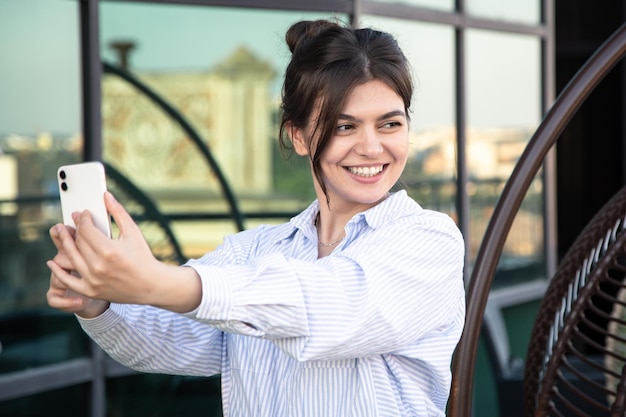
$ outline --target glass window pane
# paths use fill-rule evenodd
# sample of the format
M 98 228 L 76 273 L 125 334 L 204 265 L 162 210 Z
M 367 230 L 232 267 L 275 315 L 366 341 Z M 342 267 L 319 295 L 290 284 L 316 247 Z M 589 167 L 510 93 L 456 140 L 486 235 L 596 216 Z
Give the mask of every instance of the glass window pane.
M 375 2 L 382 3 L 389 3 L 404 4 L 421 7 L 446 11 L 453 11 L 454 7 L 455 0 L 378 0 Z
M 516 22 L 532 24 L 536 24 L 540 23 L 541 15 L 541 0 L 520 0 L 512 1 L 490 0 L 466 0 L 466 10 L 468 14 L 474 15 L 479 17 Z
M 107 401 L 107 416 L 165 416 L 188 417 L 200 416 L 213 417 L 222 417 L 221 390 L 221 380 L 220 376 L 204 377 L 174 376 L 169 375 L 140 373 L 118 378 L 109 378 L 106 385 Z
M 411 125 L 412 153 L 401 181 L 401 186 L 407 188 L 410 194 L 423 206 L 446 212 L 454 217 L 456 213 L 455 201 L 456 191 L 455 119 L 454 76 L 454 33 L 452 28 L 441 25 L 370 16 L 366 16 L 362 21 L 362 26 L 371 26 L 391 33 L 395 36 L 411 63 L 415 79 L 415 91 L 412 104 Z
M 540 121 L 541 113 L 541 64 L 540 41 L 535 37 L 476 30 L 467 31 L 467 121 L 468 166 L 471 182 L 467 185 L 471 203 L 470 236 L 470 256 L 474 259 L 494 206 L 517 161 Z M 543 275 L 543 205 L 541 176 L 537 176 L 531 186 L 513 224 L 501 258 L 499 274 L 504 278 L 495 280 L 501 284 L 508 283 L 521 277 L 525 280 Z
M 39 394 L 31 395 L 11 400 L 0 402 L 0 416 L 22 416 L 71 417 L 88 416 L 90 407 L 89 400 L 91 388 L 91 384 L 85 383 L 68 387 L 44 392 Z
M 14 372 L 81 356 L 86 353 L 83 334 L 73 316 L 50 309 L 46 304 L 45 294 L 48 287 L 50 272 L 44 263 L 56 253 L 47 232 L 51 225 L 61 220 L 56 182 L 56 170 L 59 165 L 80 160 L 82 150 L 80 81 L 78 8 L 75 2 L 40 0 L 0 1 L 0 38 L 8 41 L 0 42 L 0 325 L 0 373 Z
M 194 142 L 194 135 L 184 129 L 151 100 L 117 75 L 107 74 L 103 81 L 103 113 L 104 159 L 155 203 L 160 211 L 176 220 L 170 224 L 186 258 L 199 256 L 221 243 L 222 237 L 237 230 L 237 224 L 230 216 L 232 209 L 225 197 L 225 185 L 234 194 L 238 207 L 247 217 L 244 227 L 251 227 L 260 222 L 283 221 L 310 203 L 313 197 L 307 161 L 294 158 L 285 163 L 277 147 L 279 98 L 284 70 L 291 56 L 283 37 L 289 26 L 297 20 L 330 17 L 347 20 L 346 16 L 323 14 L 169 5 L 111 3 L 101 3 L 101 44 L 103 59 L 115 66 L 126 64 L 128 72 L 165 100 L 189 123 L 200 141 Z M 207 148 L 226 181 L 221 183 L 219 176 L 199 149 L 199 144 Z M 162 236 L 157 230 L 155 238 L 147 237 L 157 242 Z M 278 212 L 284 216 L 277 220 L 270 220 Z M 195 216 L 202 220 L 187 221 Z

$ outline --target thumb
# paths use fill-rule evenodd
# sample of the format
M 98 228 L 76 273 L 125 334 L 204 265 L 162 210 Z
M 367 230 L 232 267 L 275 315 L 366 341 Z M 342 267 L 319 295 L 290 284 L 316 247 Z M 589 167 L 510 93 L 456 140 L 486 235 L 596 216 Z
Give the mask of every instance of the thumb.
M 123 235 L 133 229 L 135 225 L 134 221 L 130 215 L 125 209 L 115 198 L 111 193 L 107 191 L 104 196 L 105 204 L 108 212 L 110 213 L 119 229 L 120 235 L 124 236 Z

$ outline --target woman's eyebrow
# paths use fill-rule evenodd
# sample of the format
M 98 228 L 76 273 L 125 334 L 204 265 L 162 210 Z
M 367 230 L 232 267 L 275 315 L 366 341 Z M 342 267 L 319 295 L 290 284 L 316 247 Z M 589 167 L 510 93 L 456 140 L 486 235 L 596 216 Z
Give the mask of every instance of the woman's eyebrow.
M 406 115 L 405 111 L 401 110 L 395 110 L 385 114 L 378 118 L 378 120 L 383 120 L 389 118 L 400 116 L 402 117 L 406 117 Z
M 378 117 L 377 120 L 381 121 L 382 120 L 390 118 L 399 116 L 404 117 L 406 117 L 406 113 L 404 111 L 400 110 L 395 110 L 384 114 Z M 339 119 L 341 120 L 345 120 L 359 122 L 362 120 L 354 116 L 346 114 L 339 114 Z

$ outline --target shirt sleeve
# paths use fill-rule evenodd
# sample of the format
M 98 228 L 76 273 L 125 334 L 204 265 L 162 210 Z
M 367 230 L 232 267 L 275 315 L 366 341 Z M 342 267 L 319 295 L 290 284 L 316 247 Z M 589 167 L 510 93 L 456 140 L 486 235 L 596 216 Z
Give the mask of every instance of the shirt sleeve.
M 276 251 L 256 257 L 250 262 L 228 266 L 200 260 L 189 264 L 202 276 L 203 297 L 195 318 L 226 332 L 265 338 L 271 340 L 282 350 L 298 360 L 335 359 L 383 354 L 404 349 L 433 334 L 452 332 L 459 337 L 464 315 L 463 269 L 464 246 L 460 231 L 448 216 L 425 210 L 419 219 L 400 220 L 362 234 L 335 254 L 313 261 L 300 260 Z
M 98 317 L 91 319 L 78 318 L 80 325 L 91 338 L 114 359 L 126 366 L 139 371 L 180 375 L 211 376 L 221 372 L 221 360 L 223 353 L 223 332 L 178 314 L 148 306 L 111 304 L 110 308 Z
M 225 350 L 224 335 L 222 331 L 203 322 L 192 319 L 199 309 L 186 314 L 179 314 L 153 307 L 128 304 L 112 304 L 104 313 L 92 319 L 77 318 L 84 331 L 104 350 L 114 359 L 126 366 L 139 371 L 181 375 L 211 376 L 220 373 Z M 245 248 L 241 244 L 233 247 L 226 245 L 206 256 L 208 262 L 235 264 L 241 259 L 241 250 Z M 241 232 L 238 241 L 242 243 L 250 243 L 251 232 Z

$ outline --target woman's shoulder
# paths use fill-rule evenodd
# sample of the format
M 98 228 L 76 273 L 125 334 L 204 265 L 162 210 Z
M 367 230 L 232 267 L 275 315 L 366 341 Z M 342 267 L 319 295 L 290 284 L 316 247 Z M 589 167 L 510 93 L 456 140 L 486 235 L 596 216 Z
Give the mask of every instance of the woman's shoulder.
M 438 236 L 446 241 L 462 244 L 463 238 L 460 230 L 454 219 L 448 214 L 440 211 L 424 208 L 402 190 L 388 198 L 389 202 L 377 212 L 373 212 L 370 216 L 366 217 L 370 227 L 376 231 L 377 239 L 380 239 L 380 233 L 396 236 L 400 240 L 406 240 L 417 239 L 424 236 Z
M 393 194 L 385 201 L 380 205 L 379 210 L 373 211 L 369 217 L 367 222 L 374 223 L 394 223 L 433 224 L 440 224 L 443 226 L 456 226 L 454 219 L 448 214 L 440 211 L 424 208 L 403 190 Z

